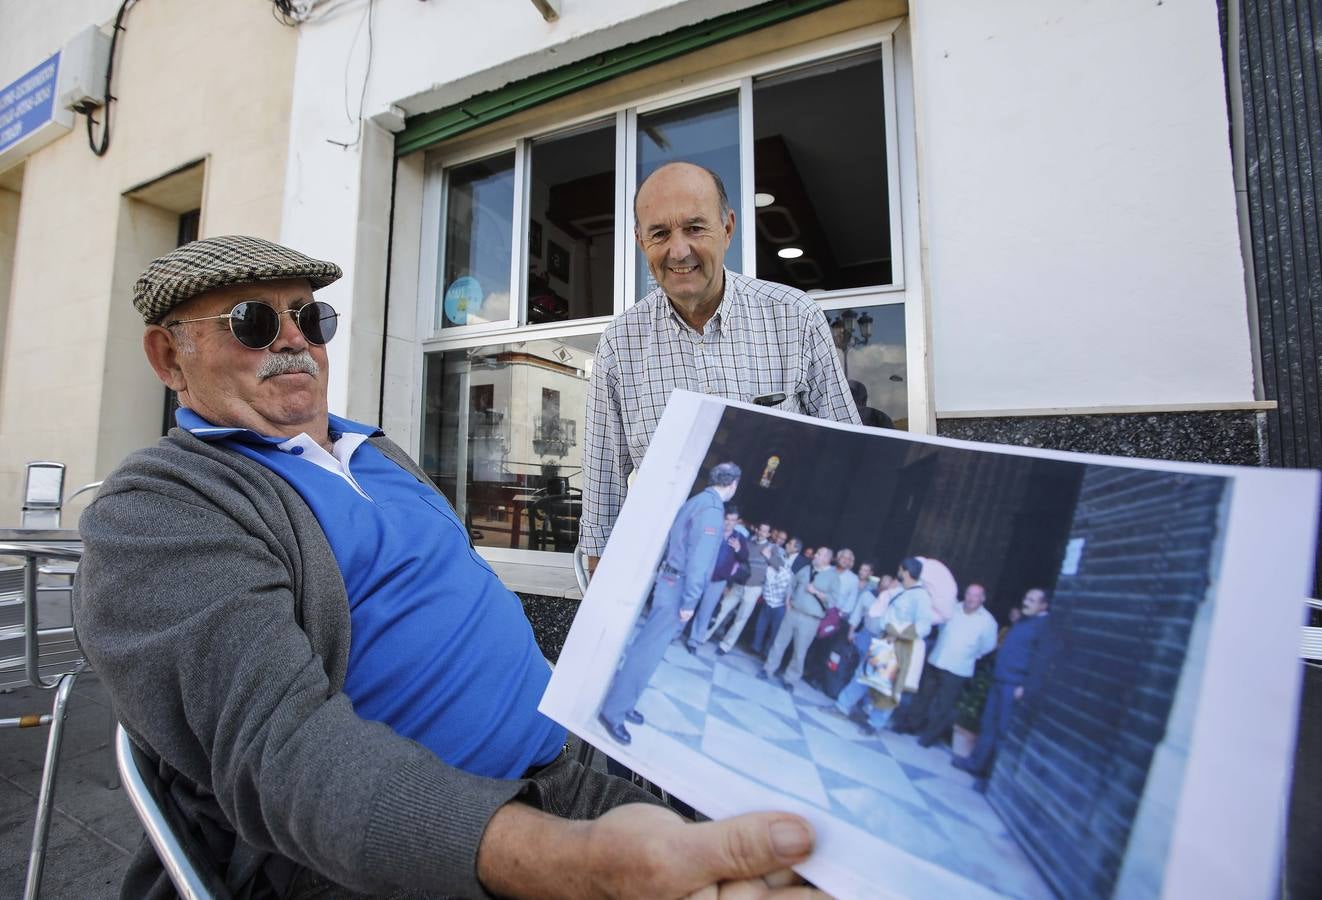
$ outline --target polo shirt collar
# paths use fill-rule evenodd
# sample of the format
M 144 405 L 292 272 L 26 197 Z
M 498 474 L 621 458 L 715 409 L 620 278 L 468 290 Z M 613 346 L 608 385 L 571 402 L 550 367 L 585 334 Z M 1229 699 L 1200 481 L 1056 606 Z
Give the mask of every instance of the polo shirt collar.
M 293 439 L 264 435 L 250 429 L 214 425 L 187 407 L 180 407 L 176 412 L 176 424 L 200 439 L 210 442 L 233 439 L 256 445 L 269 445 L 282 448 Z M 383 436 L 383 431 L 374 427 L 330 414 L 328 418 L 329 426 L 329 437 L 332 442 L 338 441 L 345 434 L 359 434 L 369 437 Z

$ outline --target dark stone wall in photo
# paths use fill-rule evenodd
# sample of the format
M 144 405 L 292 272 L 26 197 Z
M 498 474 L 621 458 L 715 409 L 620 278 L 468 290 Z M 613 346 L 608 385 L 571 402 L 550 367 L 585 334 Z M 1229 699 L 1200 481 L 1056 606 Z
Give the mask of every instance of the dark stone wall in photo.
M 1219 478 L 1089 466 L 1082 482 L 1069 538 L 1085 540 L 1076 572 L 1058 576 L 1049 619 L 1052 653 L 1038 692 L 1019 707 L 995 764 L 987 797 L 1056 892 L 1063 897 L 1111 896 L 1155 753 L 1165 734 L 1195 616 L 1208 595 L 1211 568 L 1219 543 L 1220 507 L 1226 482 Z

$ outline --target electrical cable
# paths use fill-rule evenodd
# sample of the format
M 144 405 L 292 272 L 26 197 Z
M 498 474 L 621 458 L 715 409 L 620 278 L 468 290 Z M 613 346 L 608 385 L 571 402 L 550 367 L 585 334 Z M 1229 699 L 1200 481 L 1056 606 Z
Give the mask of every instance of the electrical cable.
M 273 18 L 282 25 L 293 28 L 299 24 L 298 20 L 291 14 L 289 0 L 273 0 L 272 13 Z
M 348 79 L 350 64 L 350 59 L 362 26 L 361 21 L 345 63 L 345 107 L 346 119 L 357 124 L 357 134 L 352 142 L 343 142 L 331 139 L 326 141 L 344 149 L 354 148 L 362 140 L 363 116 L 367 89 L 372 67 L 374 43 L 373 38 L 373 22 L 374 0 L 368 0 L 365 18 L 367 29 L 367 55 L 365 71 L 361 87 L 356 120 L 351 116 L 348 105 Z
M 109 149 L 111 133 L 111 105 L 115 98 L 112 93 L 112 80 L 116 50 L 120 33 L 126 30 L 122 24 L 128 10 L 137 0 L 123 0 L 117 12 L 112 32 L 106 68 L 104 91 L 104 121 L 100 143 L 98 144 L 94 135 L 92 108 L 82 110 L 86 116 L 86 124 L 89 147 L 96 156 L 103 157 Z
M 325 18 L 331 13 L 358 0 L 341 0 L 337 3 L 332 0 L 272 0 L 272 14 L 277 21 L 288 27 L 296 27 L 305 23 Z

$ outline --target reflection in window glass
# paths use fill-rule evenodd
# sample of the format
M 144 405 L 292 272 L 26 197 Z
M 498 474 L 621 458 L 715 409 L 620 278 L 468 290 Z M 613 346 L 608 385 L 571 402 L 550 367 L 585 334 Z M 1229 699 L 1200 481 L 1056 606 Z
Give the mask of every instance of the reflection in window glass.
M 507 320 L 510 316 L 510 288 L 514 175 L 514 155 L 512 151 L 487 159 L 448 170 L 443 278 L 439 287 L 437 322 L 444 328 Z
M 641 184 L 645 177 L 665 163 L 681 160 L 704 166 L 720 175 L 737 216 L 740 196 L 738 102 L 735 92 L 637 116 L 637 183 Z M 640 298 L 656 287 L 643 254 L 636 250 L 636 298 Z M 740 245 L 737 233 L 726 254 L 725 265 L 733 271 L 743 271 Z
M 890 219 L 885 145 L 881 55 L 879 50 L 755 81 L 753 93 L 757 276 L 810 291 L 892 284 Z
M 531 153 L 527 320 L 530 324 L 607 315 L 613 313 L 613 294 L 615 222 L 615 131 L 613 121 L 572 134 L 532 142 Z
M 826 315 L 863 423 L 867 425 L 908 430 L 907 378 L 904 309 L 902 304 L 887 305 L 828 311 Z
M 583 428 L 588 384 L 597 334 L 553 340 L 524 341 L 427 354 L 421 464 L 463 517 L 475 544 L 511 548 L 571 552 L 577 541 L 581 505 Z

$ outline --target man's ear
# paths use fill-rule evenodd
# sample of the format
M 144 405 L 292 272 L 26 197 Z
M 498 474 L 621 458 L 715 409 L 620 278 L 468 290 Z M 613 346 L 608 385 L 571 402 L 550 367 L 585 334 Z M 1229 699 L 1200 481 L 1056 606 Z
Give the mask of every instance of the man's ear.
M 734 210 L 730 209 L 727 214 L 724 224 L 724 230 L 728 241 L 732 239 L 735 233 L 736 221 Z
M 178 358 L 180 352 L 176 344 L 174 335 L 167 328 L 157 325 L 149 325 L 144 333 L 143 342 L 144 351 L 150 364 L 162 383 L 178 393 L 187 390 L 186 380 L 180 367 Z

